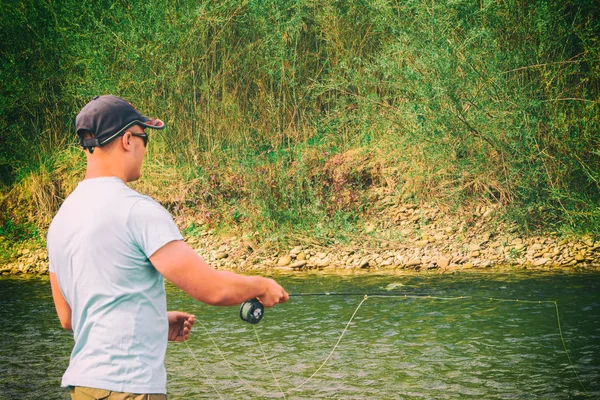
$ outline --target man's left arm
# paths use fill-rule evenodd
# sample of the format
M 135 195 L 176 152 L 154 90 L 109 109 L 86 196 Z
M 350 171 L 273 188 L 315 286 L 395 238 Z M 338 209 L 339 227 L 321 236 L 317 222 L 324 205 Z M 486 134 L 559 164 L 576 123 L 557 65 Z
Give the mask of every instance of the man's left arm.
M 50 272 L 50 277 L 51 289 L 57 314 L 59 318 L 62 327 L 68 330 L 72 330 L 72 312 L 70 306 L 63 296 L 61 291 L 59 287 L 58 279 L 55 273 Z

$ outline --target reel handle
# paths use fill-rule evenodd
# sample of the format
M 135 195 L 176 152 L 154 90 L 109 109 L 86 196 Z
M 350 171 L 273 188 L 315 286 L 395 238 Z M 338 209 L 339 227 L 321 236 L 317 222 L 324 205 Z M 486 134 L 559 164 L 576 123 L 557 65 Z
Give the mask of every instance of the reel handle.
M 240 311 L 240 318 L 245 321 L 251 324 L 257 324 L 261 320 L 264 315 L 264 307 L 256 298 L 246 301 L 241 304 Z

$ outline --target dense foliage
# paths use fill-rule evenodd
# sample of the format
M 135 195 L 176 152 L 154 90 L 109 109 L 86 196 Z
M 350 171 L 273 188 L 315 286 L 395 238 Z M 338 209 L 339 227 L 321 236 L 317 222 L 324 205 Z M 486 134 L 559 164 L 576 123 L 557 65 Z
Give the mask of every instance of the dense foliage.
M 73 122 L 77 110 L 95 94 L 111 93 L 127 98 L 144 112 L 164 118 L 170 126 L 167 134 L 153 142 L 148 177 L 160 188 L 168 165 L 177 166 L 180 197 L 163 195 L 163 201 L 195 208 L 204 223 L 217 216 L 225 223 L 239 223 L 254 230 L 300 225 L 311 232 L 332 221 L 336 229 L 351 224 L 365 205 L 364 189 L 381 184 L 407 198 L 434 199 L 455 205 L 474 200 L 503 204 L 523 226 L 562 227 L 597 232 L 600 220 L 600 8 L 596 0 L 397 1 L 295 0 L 198 1 L 180 0 L 152 1 L 27 0 L 7 2 L 0 17 L 0 147 L 4 231 L 18 221 L 44 225 L 73 183 L 65 182 L 82 170 L 82 158 L 74 151 Z

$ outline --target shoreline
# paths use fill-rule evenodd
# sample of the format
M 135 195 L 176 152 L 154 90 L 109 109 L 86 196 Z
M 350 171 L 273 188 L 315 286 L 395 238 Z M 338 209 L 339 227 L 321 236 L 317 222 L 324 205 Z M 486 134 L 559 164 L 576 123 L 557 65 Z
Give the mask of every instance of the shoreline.
M 432 205 L 391 204 L 390 199 L 382 199 L 377 212 L 361 222 L 360 232 L 345 242 L 324 245 L 310 238 L 297 238 L 288 246 L 244 236 L 220 236 L 205 227 L 183 238 L 212 268 L 243 273 L 267 273 L 311 271 L 321 273 L 354 273 L 358 271 L 380 273 L 453 273 L 472 270 L 504 271 L 509 270 L 563 271 L 580 270 L 600 271 L 600 240 L 587 235 L 562 237 L 557 234 L 527 235 L 519 231 L 517 226 L 497 221 L 499 210 L 493 207 L 478 206 L 457 214 L 446 213 Z M 45 248 L 28 248 L 25 243 L 11 263 L 0 266 L 0 276 L 28 274 L 48 275 L 48 260 Z M 173 218 L 181 231 L 192 225 L 198 226 L 198 222 L 188 214 Z
M 320 246 L 312 244 L 298 245 L 285 250 L 273 250 L 257 249 L 247 240 L 233 237 L 223 238 L 208 235 L 201 237 L 188 237 L 184 239 L 212 268 L 242 273 L 307 273 L 330 274 L 447 274 L 483 271 L 491 273 L 512 271 L 573 272 L 600 271 L 600 242 L 591 242 L 584 238 L 568 240 L 537 236 L 528 238 L 514 238 L 510 242 L 492 241 L 483 239 L 478 243 L 462 244 L 458 250 L 450 251 L 446 241 L 421 239 L 413 243 L 380 243 L 378 247 L 367 243 L 362 246 Z M 0 266 L 0 277 L 27 275 L 48 275 L 48 260 L 45 248 L 31 249 L 26 248 L 19 250 L 18 255 L 13 262 Z

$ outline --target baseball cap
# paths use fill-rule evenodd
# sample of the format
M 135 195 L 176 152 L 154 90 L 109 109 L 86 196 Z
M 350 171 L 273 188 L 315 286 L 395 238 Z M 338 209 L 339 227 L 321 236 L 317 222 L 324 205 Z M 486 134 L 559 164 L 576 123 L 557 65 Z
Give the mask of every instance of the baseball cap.
M 164 129 L 166 125 L 161 119 L 152 119 L 142 115 L 134 108 L 132 104 L 119 97 L 111 95 L 95 96 L 90 102 L 85 105 L 76 117 L 76 131 L 80 138 L 80 144 L 84 147 L 91 148 L 109 143 L 113 139 L 123 134 L 130 127 L 137 124 L 146 128 L 157 129 Z M 82 133 L 85 131 L 92 133 L 95 137 L 91 138 L 83 139 Z

